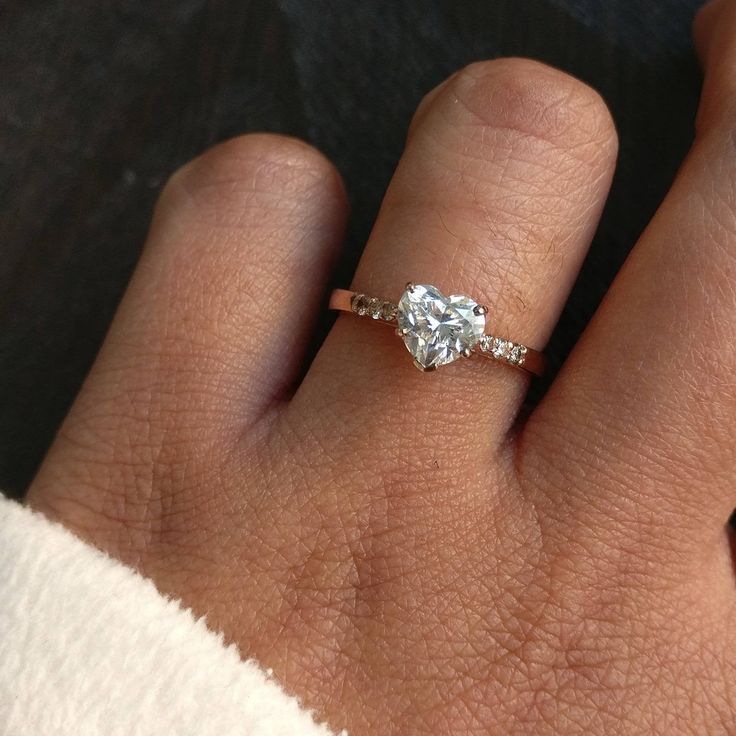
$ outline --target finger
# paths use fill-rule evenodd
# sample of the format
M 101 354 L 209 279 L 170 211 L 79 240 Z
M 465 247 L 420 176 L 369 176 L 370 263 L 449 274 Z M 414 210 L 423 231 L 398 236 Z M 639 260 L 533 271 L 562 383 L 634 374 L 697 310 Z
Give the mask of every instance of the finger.
M 706 80 L 695 143 L 663 205 L 622 269 L 599 311 L 553 387 L 527 426 L 527 460 L 534 473 L 558 480 L 549 499 L 550 514 L 597 528 L 612 528 L 614 524 L 600 520 L 601 514 L 628 524 L 627 535 L 646 535 L 653 549 L 669 555 L 671 564 L 679 558 L 671 550 L 684 545 L 699 558 L 723 544 L 723 528 L 736 502 L 736 446 L 732 440 L 736 422 L 736 202 L 733 126 L 736 110 L 732 90 L 736 81 L 736 3 L 724 4 L 707 55 Z
M 493 332 L 533 347 L 542 347 L 549 337 L 594 232 L 608 190 L 615 159 L 616 139 L 611 117 L 600 97 L 583 83 L 536 62 L 511 59 L 476 64 L 455 75 L 424 102 L 412 126 L 407 146 L 391 183 L 352 285 L 357 291 L 397 301 L 407 281 L 437 285 L 445 294 L 462 293 L 489 307 L 488 325 Z M 422 406 L 434 410 L 441 401 L 447 410 L 437 428 L 440 433 L 451 425 L 462 443 L 475 434 L 485 444 L 499 441 L 514 420 L 528 385 L 523 373 L 480 359 L 447 366 L 428 377 L 416 370 L 400 339 L 387 329 L 348 315 L 340 317 L 298 395 L 294 410 L 319 419 L 312 409 L 330 399 L 348 422 L 369 423 L 379 418 L 389 426 L 421 425 Z
M 711 0 L 700 8 L 695 18 L 693 32 L 696 49 L 702 65 L 705 66 L 708 54 L 712 45 L 712 41 L 716 31 L 718 21 L 728 0 Z
M 314 149 L 296 140 L 270 135 L 250 135 L 220 145 L 179 171 L 167 186 L 159 204 L 146 248 L 99 356 L 32 489 L 31 498 L 36 503 L 70 483 L 80 492 L 90 487 L 93 497 L 101 485 L 130 490 L 131 496 L 116 502 L 135 509 L 136 496 L 149 493 L 151 457 L 163 444 L 192 447 L 190 454 L 209 454 L 214 468 L 216 452 L 279 404 L 302 369 L 301 363 L 341 236 L 345 212 L 343 189 L 334 168 Z M 126 477 L 109 477 L 112 468 Z M 131 457 L 120 458 L 124 447 Z
M 699 58 L 706 72 L 698 117 L 698 127 L 714 127 L 720 121 L 725 121 L 731 106 L 730 100 L 733 94 L 736 71 L 734 67 L 734 48 L 733 29 L 730 24 L 730 18 L 733 13 L 733 0 L 711 0 L 697 14 L 694 25 L 694 37 Z

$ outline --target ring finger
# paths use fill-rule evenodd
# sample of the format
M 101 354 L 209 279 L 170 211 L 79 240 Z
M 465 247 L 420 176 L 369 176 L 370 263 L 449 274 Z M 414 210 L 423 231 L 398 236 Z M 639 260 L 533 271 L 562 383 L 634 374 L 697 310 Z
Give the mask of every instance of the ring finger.
M 616 154 L 616 134 L 607 108 L 595 91 L 565 74 L 532 61 L 508 59 L 470 65 L 428 96 L 415 118 L 406 147 L 354 279 L 354 290 L 396 302 L 408 281 L 435 285 L 445 294 L 466 294 L 488 308 L 487 331 L 535 348 L 543 347 L 553 329 L 596 227 L 609 188 Z M 319 418 L 333 413 L 313 410 L 329 402 L 348 421 L 339 423 L 341 433 L 351 428 L 351 421 L 370 433 L 382 422 L 411 433 L 409 425 L 422 429 L 421 413 L 442 410 L 445 431 L 450 423 L 463 444 L 472 434 L 485 445 L 501 441 L 516 417 L 528 383 L 522 371 L 476 359 L 443 368 L 431 376 L 422 376 L 392 331 L 347 315 L 338 320 L 292 405 L 292 416 Z M 421 430 L 412 441 L 421 442 Z

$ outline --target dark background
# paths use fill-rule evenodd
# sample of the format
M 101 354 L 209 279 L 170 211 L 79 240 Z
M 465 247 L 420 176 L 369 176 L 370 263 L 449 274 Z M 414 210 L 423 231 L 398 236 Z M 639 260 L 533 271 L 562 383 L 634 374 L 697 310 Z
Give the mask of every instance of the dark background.
M 26 487 L 92 361 L 137 258 L 157 191 L 174 169 L 212 143 L 248 130 L 282 131 L 309 139 L 334 159 L 346 180 L 354 213 L 337 281 L 347 284 L 402 146 L 408 120 L 421 95 L 468 61 L 507 55 L 533 56 L 569 71 L 601 90 L 612 110 L 621 136 L 620 165 L 603 223 L 549 351 L 558 366 L 665 192 L 691 140 L 700 80 L 690 41 L 691 19 L 701 0 L 204 0 L 9 0 L 0 5 L 0 433 L 0 487 L 17 496 Z

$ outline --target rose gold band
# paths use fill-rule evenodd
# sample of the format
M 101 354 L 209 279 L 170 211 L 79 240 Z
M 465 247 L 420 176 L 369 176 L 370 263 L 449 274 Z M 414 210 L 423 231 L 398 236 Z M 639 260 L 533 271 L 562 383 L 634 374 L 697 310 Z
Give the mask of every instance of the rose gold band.
M 544 373 L 546 361 L 542 353 L 526 346 L 494 335 L 486 334 L 483 339 L 472 352 L 495 361 L 501 362 L 540 377 Z M 367 296 L 357 292 L 341 289 L 335 289 L 330 296 L 329 309 L 347 312 L 360 316 L 368 317 L 383 323 L 396 326 L 398 305 L 394 302 Z

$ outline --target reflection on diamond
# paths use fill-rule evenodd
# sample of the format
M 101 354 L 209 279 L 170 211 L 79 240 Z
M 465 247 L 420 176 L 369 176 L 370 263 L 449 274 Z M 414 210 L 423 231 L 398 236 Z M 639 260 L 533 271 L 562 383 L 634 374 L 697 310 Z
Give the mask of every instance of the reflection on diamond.
M 402 296 L 398 306 L 398 323 L 406 346 L 418 365 L 425 369 L 430 369 L 453 362 L 467 350 L 472 350 L 482 337 L 485 327 L 485 315 L 476 313 L 478 304 L 463 295 L 443 296 L 436 287 L 429 285 L 413 285 Z

